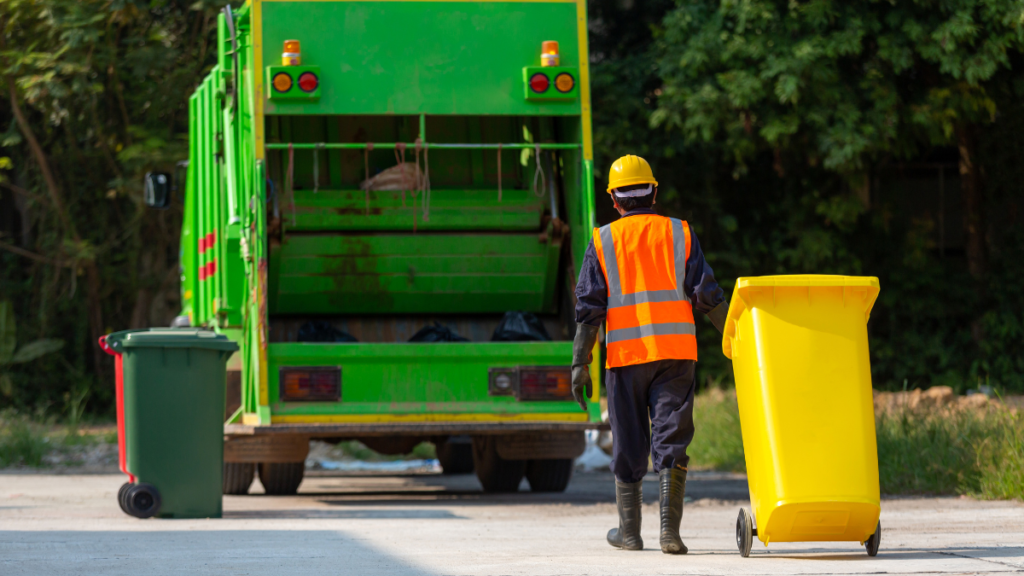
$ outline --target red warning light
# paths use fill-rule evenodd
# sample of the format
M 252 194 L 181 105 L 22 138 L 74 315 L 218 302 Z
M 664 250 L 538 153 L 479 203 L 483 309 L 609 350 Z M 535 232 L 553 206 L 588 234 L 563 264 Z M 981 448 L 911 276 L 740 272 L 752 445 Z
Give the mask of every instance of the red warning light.
M 309 72 L 304 72 L 299 76 L 298 83 L 301 90 L 308 93 L 314 92 L 317 89 L 319 81 L 315 73 Z
M 531 77 L 529 82 L 531 90 L 536 93 L 544 93 L 549 89 L 550 81 L 546 75 L 542 73 L 536 73 Z

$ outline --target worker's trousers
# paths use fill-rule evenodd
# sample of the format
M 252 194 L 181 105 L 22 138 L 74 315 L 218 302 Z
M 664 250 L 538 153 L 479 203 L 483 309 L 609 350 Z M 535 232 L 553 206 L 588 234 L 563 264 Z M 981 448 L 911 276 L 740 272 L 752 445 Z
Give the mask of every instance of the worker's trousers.
M 649 454 L 656 472 L 677 466 L 685 468 L 688 464 L 687 449 L 694 436 L 693 413 L 695 360 L 662 360 L 643 364 L 608 369 L 606 379 L 610 424 L 613 437 L 612 471 L 620 482 L 639 482 L 647 474 Z

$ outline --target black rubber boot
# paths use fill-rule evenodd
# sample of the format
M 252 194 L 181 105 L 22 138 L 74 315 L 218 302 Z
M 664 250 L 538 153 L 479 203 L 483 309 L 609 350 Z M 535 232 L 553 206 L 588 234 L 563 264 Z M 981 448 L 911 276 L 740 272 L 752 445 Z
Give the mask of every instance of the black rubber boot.
M 683 511 L 687 470 L 678 468 L 662 469 L 659 474 L 660 494 L 660 518 L 661 522 L 660 543 L 663 552 L 667 554 L 685 554 L 689 551 L 680 537 L 679 530 Z
M 610 545 L 627 550 L 643 550 L 643 544 L 640 533 L 641 523 L 642 491 L 642 481 L 634 483 L 623 483 L 616 480 L 616 500 L 620 523 L 618 528 L 614 528 L 608 532 L 607 539 Z

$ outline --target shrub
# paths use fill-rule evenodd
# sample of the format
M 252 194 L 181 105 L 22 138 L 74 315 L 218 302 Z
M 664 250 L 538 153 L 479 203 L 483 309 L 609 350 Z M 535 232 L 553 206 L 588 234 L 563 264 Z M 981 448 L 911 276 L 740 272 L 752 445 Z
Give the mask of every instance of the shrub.
M 17 465 L 35 467 L 41 466 L 43 457 L 51 448 L 42 428 L 25 417 L 9 411 L 0 413 L 0 467 L 13 466 Z

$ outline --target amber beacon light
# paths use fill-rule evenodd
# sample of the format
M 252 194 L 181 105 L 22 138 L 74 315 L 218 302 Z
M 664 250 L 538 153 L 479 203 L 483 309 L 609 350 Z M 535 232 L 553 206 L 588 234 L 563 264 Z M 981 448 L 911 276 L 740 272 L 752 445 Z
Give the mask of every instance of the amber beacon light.
M 557 41 L 544 41 L 542 44 L 541 65 L 544 67 L 552 67 L 559 66 L 560 59 L 559 56 L 559 45 Z
M 282 56 L 282 66 L 296 66 L 301 65 L 301 56 L 300 41 L 296 40 L 285 40 Z

